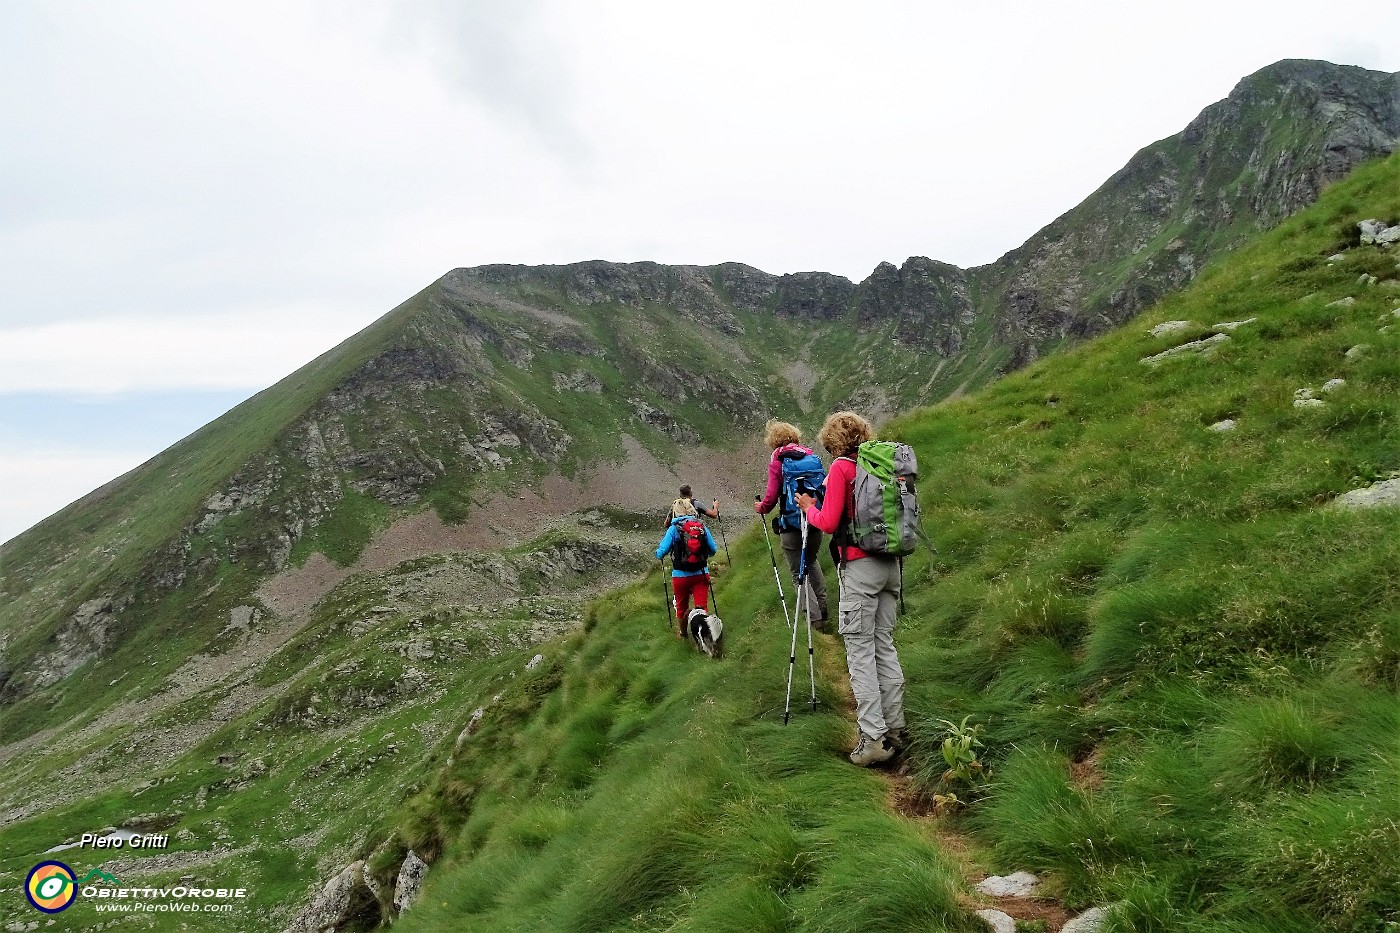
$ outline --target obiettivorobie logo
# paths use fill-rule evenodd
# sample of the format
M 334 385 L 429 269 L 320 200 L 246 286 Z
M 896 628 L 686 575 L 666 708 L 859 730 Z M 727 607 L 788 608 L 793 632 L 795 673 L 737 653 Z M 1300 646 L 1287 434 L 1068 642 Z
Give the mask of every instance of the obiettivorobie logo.
M 25 887 L 26 896 L 32 906 L 40 911 L 51 914 L 61 912 L 72 904 L 77 895 L 79 886 L 96 879 L 119 885 L 119 881 L 111 875 L 96 868 L 81 880 L 77 880 L 71 868 L 62 862 L 54 861 L 45 861 L 34 866 L 27 877 Z
M 95 910 L 113 912 L 230 912 L 236 903 L 249 897 L 247 888 L 215 887 L 205 888 L 183 884 L 171 887 L 125 887 L 115 876 L 96 868 L 79 880 L 69 866 L 59 861 L 46 861 L 33 866 L 26 879 L 24 892 L 31 906 L 44 913 L 53 914 L 66 910 L 79 897 L 94 904 Z

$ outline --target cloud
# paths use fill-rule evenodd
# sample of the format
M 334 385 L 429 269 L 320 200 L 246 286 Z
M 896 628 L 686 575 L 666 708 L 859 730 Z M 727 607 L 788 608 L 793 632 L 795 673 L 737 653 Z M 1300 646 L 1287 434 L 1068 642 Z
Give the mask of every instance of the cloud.
M 1330 52 L 1327 56 L 1328 60 L 1340 63 L 1356 65 L 1374 70 L 1393 72 L 1400 68 L 1400 49 L 1394 41 L 1385 45 L 1373 39 L 1364 39 L 1357 37 L 1347 37 L 1336 42 L 1330 48 Z
M 567 47 L 553 41 L 549 31 L 549 11 L 542 0 L 516 0 L 500 4 L 465 2 L 458 0 L 411 0 L 390 7 L 389 36 L 414 53 L 427 56 L 448 82 L 570 161 L 586 160 L 590 145 L 576 120 L 573 85 L 566 61 Z
M 0 396 L 11 393 L 107 394 L 182 388 L 196 390 L 265 388 L 349 336 L 355 328 L 331 315 L 291 308 L 281 314 L 262 313 L 181 319 L 91 319 L 22 327 L 0 328 Z
M 7 450 L 0 456 L 0 515 L 0 544 L 42 520 L 66 503 L 72 502 L 98 487 L 138 466 L 151 456 L 146 452 L 127 451 L 123 452 L 84 449 L 50 449 L 18 452 Z

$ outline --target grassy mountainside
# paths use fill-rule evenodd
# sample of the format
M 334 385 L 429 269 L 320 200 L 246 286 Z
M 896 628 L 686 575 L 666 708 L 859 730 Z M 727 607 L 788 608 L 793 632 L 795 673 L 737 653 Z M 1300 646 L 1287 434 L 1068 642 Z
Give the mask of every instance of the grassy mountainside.
M 837 641 L 819 638 L 821 711 L 780 724 L 788 645 L 761 539 L 747 535 L 720 587 L 730 653 L 720 665 L 700 660 L 666 635 L 655 577 L 597 605 L 589 624 L 487 710 L 479 729 L 366 847 L 412 848 L 435 861 L 420 899 L 395 928 L 537 930 L 976 930 L 965 878 L 981 869 L 1043 871 L 1066 905 L 1116 904 L 1108 930 L 1379 930 L 1400 919 L 1400 818 L 1393 789 L 1400 772 L 1400 524 L 1396 510 L 1344 511 L 1330 505 L 1342 493 L 1400 469 L 1400 338 L 1396 251 L 1355 245 L 1359 219 L 1400 220 L 1400 159 L 1390 158 L 1329 191 L 1318 205 L 1216 267 L 1145 320 L 1009 377 L 976 396 L 904 416 L 889 428 L 920 453 L 922 501 L 939 553 L 911 563 L 908 612 L 900 631 L 917 743 L 905 778 L 858 771 L 840 759 L 851 738 Z M 940 718 L 981 723 L 988 778 L 952 788 L 941 782 Z M 1185 354 L 1153 368 L 1140 359 L 1250 317 L 1209 355 Z M 1345 378 L 1320 407 L 1294 407 L 1295 390 Z M 908 802 L 953 789 L 966 804 L 932 815 Z M 1170 319 L 1195 322 L 1170 336 L 1152 337 L 1148 326 Z

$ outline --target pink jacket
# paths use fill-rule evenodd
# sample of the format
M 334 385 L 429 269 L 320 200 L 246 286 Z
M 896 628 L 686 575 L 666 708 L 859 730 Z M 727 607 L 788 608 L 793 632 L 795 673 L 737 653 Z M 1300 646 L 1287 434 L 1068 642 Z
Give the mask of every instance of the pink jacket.
M 824 508 L 814 505 L 806 511 L 809 524 L 830 535 L 834 534 L 842 525 L 848 500 L 853 499 L 853 486 L 856 468 L 854 460 L 843 457 L 834 460 L 829 470 L 825 484 Z M 868 553 L 855 546 L 843 547 L 844 561 L 850 561 L 867 557 Z

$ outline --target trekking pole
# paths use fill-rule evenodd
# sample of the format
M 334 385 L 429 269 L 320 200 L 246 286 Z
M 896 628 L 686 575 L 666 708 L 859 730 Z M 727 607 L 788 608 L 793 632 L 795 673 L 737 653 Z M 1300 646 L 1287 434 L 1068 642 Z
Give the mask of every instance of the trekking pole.
M 797 630 L 795 624 L 791 626 L 792 634 L 789 658 L 789 669 L 787 677 L 784 712 L 784 725 L 788 724 L 790 717 L 791 688 L 795 666 L 795 656 L 797 640 Z
M 670 583 L 670 575 L 663 560 L 661 564 L 663 587 L 663 594 L 665 610 L 665 615 L 669 628 L 674 630 L 677 625 L 675 618 L 676 609 Z
M 715 500 L 714 505 L 716 516 L 716 521 L 721 533 L 721 537 L 725 552 L 726 561 L 732 568 L 732 562 L 729 551 L 721 514 L 718 507 L 718 500 Z
M 811 692 L 810 701 L 812 710 L 816 711 L 817 703 L 815 690 L 814 657 L 811 612 L 811 589 L 807 582 L 807 556 L 806 551 L 808 531 L 808 522 L 805 512 L 801 512 L 801 550 L 799 564 L 799 576 L 798 585 L 800 598 L 806 609 L 807 635 L 809 659 L 809 680 Z
M 776 584 L 779 593 L 785 619 L 790 628 L 794 627 L 793 621 L 789 618 L 786 603 L 785 597 L 775 556 L 768 531 L 768 523 L 761 518 L 761 524 L 764 529 L 765 539 L 769 552 Z M 761 502 L 762 496 L 755 496 L 756 503 Z

